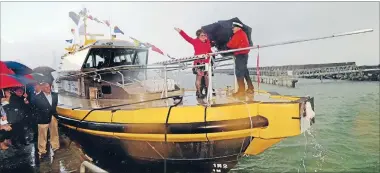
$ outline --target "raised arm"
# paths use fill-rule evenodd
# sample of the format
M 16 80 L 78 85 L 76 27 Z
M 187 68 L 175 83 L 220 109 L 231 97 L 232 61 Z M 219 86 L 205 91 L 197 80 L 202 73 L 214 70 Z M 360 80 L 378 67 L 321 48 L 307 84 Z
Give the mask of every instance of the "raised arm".
M 194 39 L 189 36 L 182 30 L 178 28 L 175 28 L 176 31 L 179 32 L 179 33 L 185 40 L 191 44 L 193 44 L 195 39 Z

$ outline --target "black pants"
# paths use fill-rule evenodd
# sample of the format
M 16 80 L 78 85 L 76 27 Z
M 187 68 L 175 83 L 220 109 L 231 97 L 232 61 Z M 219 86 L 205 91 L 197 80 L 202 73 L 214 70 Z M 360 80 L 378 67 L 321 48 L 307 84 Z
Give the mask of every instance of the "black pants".
M 249 72 L 247 67 L 248 59 L 248 54 L 238 54 L 240 55 L 235 55 L 235 68 L 236 78 L 243 78 L 245 79 L 248 86 L 248 89 L 254 89 L 251 79 L 249 75 Z
M 11 125 L 12 129 L 10 132 L 11 132 L 11 135 L 12 143 L 17 144 L 26 144 L 25 134 L 26 132 L 24 129 L 25 123 L 21 122 L 17 122 L 19 123 L 14 123 Z

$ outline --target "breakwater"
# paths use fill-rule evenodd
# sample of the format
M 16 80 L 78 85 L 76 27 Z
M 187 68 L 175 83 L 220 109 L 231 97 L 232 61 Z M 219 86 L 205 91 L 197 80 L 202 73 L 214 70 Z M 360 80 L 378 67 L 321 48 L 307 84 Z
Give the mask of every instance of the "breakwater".
M 284 86 L 288 87 L 295 88 L 296 84 L 298 81 L 298 79 L 293 78 L 285 76 L 275 77 L 277 76 L 260 76 L 260 83 L 270 84 L 280 86 Z M 252 80 L 252 81 L 257 82 L 258 80 L 256 75 L 252 75 L 250 76 Z

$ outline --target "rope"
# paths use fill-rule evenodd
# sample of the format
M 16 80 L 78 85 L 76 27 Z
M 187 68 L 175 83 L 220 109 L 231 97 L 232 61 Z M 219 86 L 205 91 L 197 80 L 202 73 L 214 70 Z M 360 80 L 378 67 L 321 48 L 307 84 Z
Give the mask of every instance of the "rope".
M 259 45 L 257 45 L 258 54 L 257 55 L 257 66 L 256 71 L 257 79 L 258 87 L 258 91 L 260 88 L 260 75 L 259 62 L 259 58 L 260 60 L 259 55 Z
M 244 103 L 247 109 L 248 115 L 249 115 L 251 128 L 249 129 L 253 129 L 253 123 L 252 118 L 248 105 L 248 103 L 244 101 L 234 98 L 234 99 L 227 97 L 227 99 L 229 99 L 240 102 Z M 245 140 L 244 139 L 240 150 L 242 153 L 243 145 Z M 252 141 L 252 138 L 254 137 L 250 136 L 250 141 Z M 239 156 L 238 154 L 237 159 Z

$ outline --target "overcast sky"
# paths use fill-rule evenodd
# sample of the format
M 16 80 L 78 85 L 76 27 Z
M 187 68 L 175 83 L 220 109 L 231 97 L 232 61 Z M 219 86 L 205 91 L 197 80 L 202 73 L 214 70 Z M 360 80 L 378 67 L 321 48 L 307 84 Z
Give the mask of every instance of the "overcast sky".
M 68 16 L 69 11 L 79 12 L 84 5 L 92 16 L 105 20 L 111 18 L 111 25 L 117 25 L 126 35 L 117 34 L 118 38 L 127 38 L 131 36 L 144 41 L 150 42 L 174 57 L 188 56 L 193 54 L 193 47 L 183 40 L 173 28 L 177 27 L 181 28 L 191 36 L 195 37 L 195 31 L 202 26 L 221 20 L 225 20 L 237 17 L 245 24 L 253 28 L 252 39 L 255 45 L 262 45 L 297 39 L 315 37 L 369 28 L 373 28 L 375 32 L 358 35 L 269 48 L 260 50 L 261 66 L 276 65 L 341 62 L 355 61 L 358 65 L 369 64 L 379 64 L 379 2 L 114 2 L 110 3 L 106 2 L 1 2 L 1 60 L 18 60 L 32 67 L 40 65 L 53 65 L 55 56 L 59 64 L 59 56 L 64 53 L 64 47 L 69 46 L 64 40 L 73 38 L 70 29 L 76 26 Z M 89 24 L 89 32 L 94 34 L 101 33 L 108 36 L 109 28 L 104 25 L 93 22 Z M 149 63 L 165 60 L 168 58 L 151 51 Z M 256 66 L 256 59 L 257 51 L 251 51 L 249 66 Z

